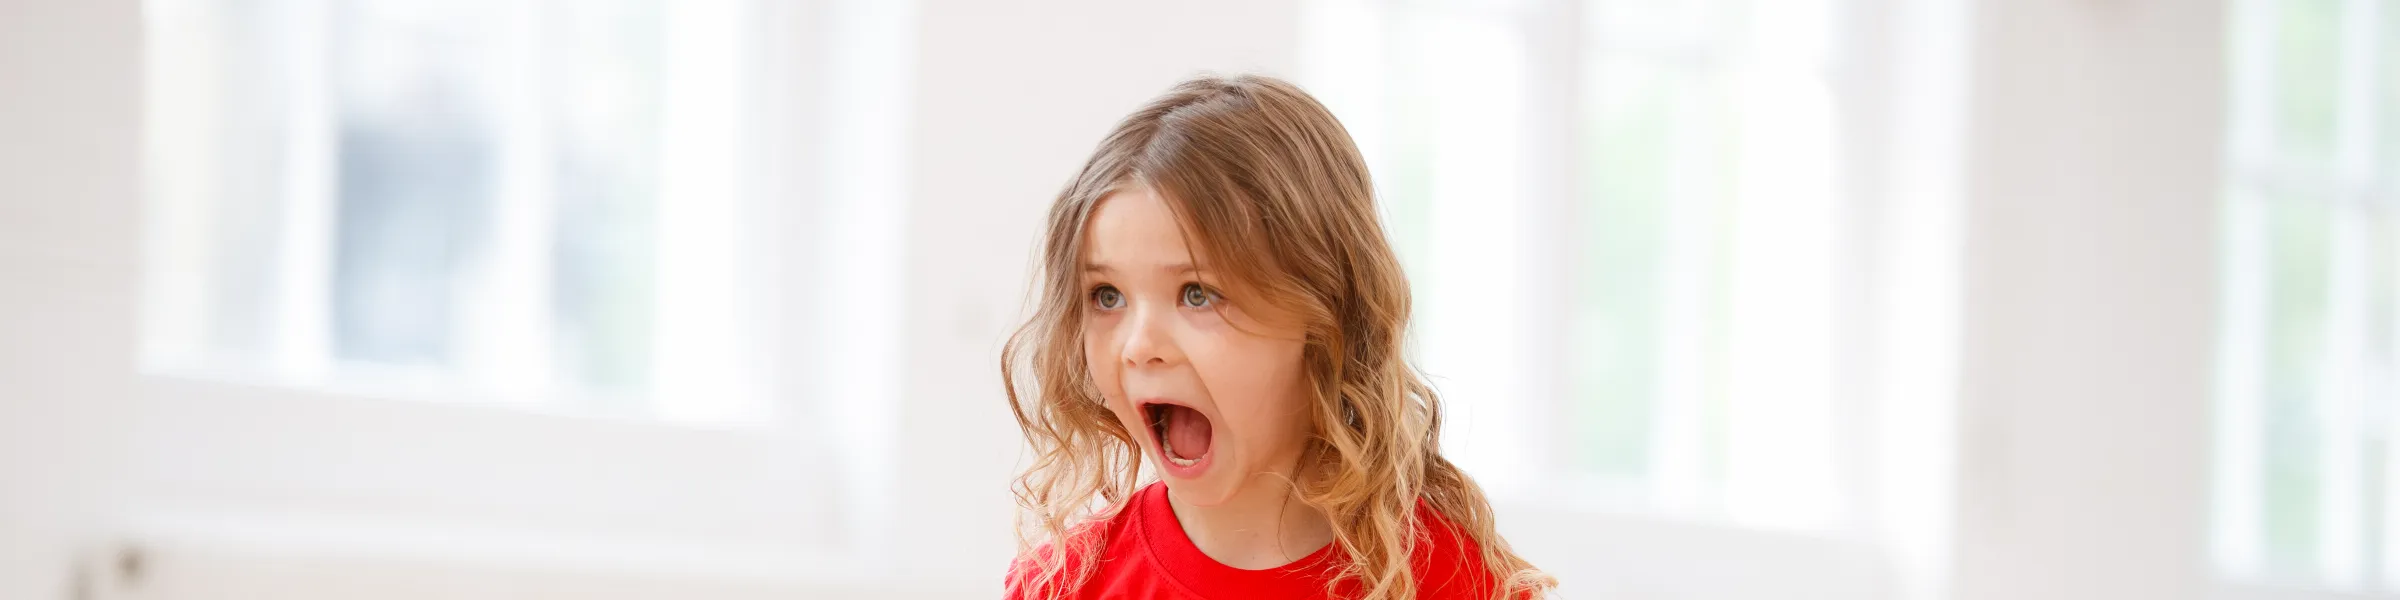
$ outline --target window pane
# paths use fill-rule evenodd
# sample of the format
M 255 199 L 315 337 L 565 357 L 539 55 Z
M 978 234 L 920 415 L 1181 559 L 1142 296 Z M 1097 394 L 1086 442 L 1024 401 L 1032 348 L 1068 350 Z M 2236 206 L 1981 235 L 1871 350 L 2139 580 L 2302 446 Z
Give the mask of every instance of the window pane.
M 2321 420 L 2317 418 L 2319 374 L 2325 359 L 2330 225 L 2332 217 L 2323 199 L 2271 197 L 2264 209 L 2267 246 L 2267 311 L 2262 398 L 2263 404 L 2265 491 L 2263 520 L 2266 569 L 2269 573 L 2313 574 L 2319 549 L 2321 493 Z
M 461 271 L 484 256 L 491 242 L 489 227 L 498 191 L 497 86 L 488 56 L 498 54 L 498 33 L 468 7 L 452 3 L 369 2 L 336 3 L 333 33 L 337 134 L 333 287 L 333 345 L 338 359 L 397 365 L 450 366 L 456 352 L 453 328 Z
M 1474 464 L 1485 474 L 1527 472 L 1542 490 L 1572 502 L 1681 513 L 1768 527 L 1811 529 L 1833 524 L 1843 509 L 1835 450 L 1836 287 L 1841 284 L 1837 229 L 1846 220 L 1835 191 L 1833 96 L 1824 72 L 1830 3 L 1593 1 L 1576 3 L 1575 47 L 1561 46 L 1551 3 L 1337 3 L 1325 11 L 1353 16 L 1321 27 L 1352 44 L 1320 49 L 1312 83 L 1365 147 L 1393 234 L 1417 291 L 1416 328 L 1424 367 L 1457 410 L 1502 418 L 1445 428 L 1479 437 L 1457 446 L 1535 452 L 1515 462 Z M 1516 378 L 1545 393 L 1514 395 Z M 1527 349 L 1543 354 L 1536 361 L 1509 358 Z
M 2381 7 L 2382 27 L 2375 39 L 2380 46 L 2381 56 L 2379 77 L 2382 89 L 2380 99 L 2373 104 L 2381 109 L 2374 114 L 2382 126 L 2382 148 L 2379 154 L 2386 166 L 2379 170 L 2382 180 L 2384 201 L 2391 205 L 2400 206 L 2400 7 L 2387 3 Z
M 667 118 L 701 113 L 724 131 L 739 131 L 746 121 L 741 3 L 671 4 L 654 0 L 545 1 L 377 0 L 263 3 L 216 0 L 155 0 L 150 8 L 152 239 L 147 335 L 153 363 L 296 385 L 328 385 L 387 393 L 657 414 L 661 355 L 719 364 L 748 348 L 735 330 L 699 335 L 662 349 L 661 247 L 681 248 L 691 268 L 735 274 L 676 286 L 674 316 L 730 304 L 754 274 L 746 258 L 682 247 L 744 238 L 742 218 L 716 209 L 736 206 L 743 167 L 707 157 L 744 156 L 737 136 L 694 135 L 670 145 L 665 134 L 700 129 Z M 681 203 L 662 203 L 662 169 L 670 164 L 723 166 L 682 174 Z M 748 407 L 718 413 L 756 415 L 747 394 L 674 394 L 677 399 Z M 711 375 L 716 384 L 747 390 L 732 366 Z M 661 237 L 662 214 L 686 225 L 677 241 Z M 724 320 L 751 319 L 746 311 L 720 311 Z M 720 76 L 675 78 L 697 70 Z
M 2234 147 L 2226 225 L 2225 384 L 2219 418 L 2218 520 L 2221 566 L 2239 576 L 2338 590 L 2356 590 L 2393 578 L 2392 536 L 2392 469 L 2393 397 L 2400 394 L 2394 348 L 2400 330 L 2400 236 L 2394 231 L 2391 192 L 2380 187 L 2377 164 L 2389 164 L 2396 91 L 2388 63 L 2400 24 L 2388 3 L 2346 0 L 2286 0 L 2236 6 L 2267 11 L 2235 11 L 2230 140 L 2238 145 L 2272 137 L 2271 148 Z
M 2341 0 L 2282 0 L 2277 11 L 2278 24 L 2275 31 L 2274 94 L 2281 152 L 2284 159 L 2312 165 L 2322 165 L 2331 159 L 2338 94 L 2340 32 L 2339 15 Z
M 1669 327 L 1667 262 L 1677 214 L 1715 221 L 1725 190 L 1722 179 L 1731 171 L 1724 124 L 1732 122 L 1717 74 L 1677 67 L 1649 57 L 1610 53 L 1593 60 L 1584 173 L 1588 200 L 1582 204 L 1583 239 L 1577 311 L 1579 351 L 1574 422 L 1580 445 L 1572 450 L 1585 468 L 1604 473 L 1638 476 L 1650 471 L 1652 437 L 1668 345 L 1662 331 Z M 1699 267 L 1716 275 L 1702 280 L 1722 278 L 1722 262 Z
M 1823 5 L 1726 3 L 1682 5 L 1601 2 L 1593 5 L 1592 44 L 1585 57 L 1578 220 L 1571 413 L 1573 468 L 1608 479 L 1636 482 L 1647 502 L 1669 510 L 1714 513 L 1761 525 L 1808 527 L 1828 522 L 1840 508 L 1833 485 L 1834 361 L 1836 230 L 1843 221 L 1834 194 L 1833 124 L 1823 67 Z
M 657 191 L 661 66 L 660 6 L 642 0 L 560 3 L 547 56 L 556 67 L 545 71 L 553 79 L 545 98 L 554 155 L 549 178 L 555 182 L 556 259 L 553 276 L 559 371 L 563 380 L 605 390 L 637 390 L 649 382 L 654 272 L 652 227 Z

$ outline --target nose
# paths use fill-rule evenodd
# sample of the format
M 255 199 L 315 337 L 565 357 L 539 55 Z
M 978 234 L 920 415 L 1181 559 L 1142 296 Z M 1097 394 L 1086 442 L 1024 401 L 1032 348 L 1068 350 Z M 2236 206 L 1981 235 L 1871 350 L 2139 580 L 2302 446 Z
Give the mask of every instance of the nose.
M 1131 311 L 1120 350 L 1125 366 L 1129 368 L 1172 365 L 1181 362 L 1183 357 L 1174 341 L 1172 311 L 1135 306 Z

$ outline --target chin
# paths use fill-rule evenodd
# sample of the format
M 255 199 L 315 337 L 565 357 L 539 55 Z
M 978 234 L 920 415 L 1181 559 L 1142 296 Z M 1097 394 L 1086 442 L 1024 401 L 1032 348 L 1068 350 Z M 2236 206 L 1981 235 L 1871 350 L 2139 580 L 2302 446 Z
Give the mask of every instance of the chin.
M 1175 466 L 1158 461 L 1153 463 L 1160 467 L 1161 481 L 1167 485 L 1178 501 L 1191 506 L 1215 506 L 1224 504 L 1240 492 L 1241 484 L 1240 478 L 1221 475 L 1233 471 L 1230 464 L 1217 464 L 1205 465 L 1209 471 L 1194 477 L 1180 475 L 1171 469 Z

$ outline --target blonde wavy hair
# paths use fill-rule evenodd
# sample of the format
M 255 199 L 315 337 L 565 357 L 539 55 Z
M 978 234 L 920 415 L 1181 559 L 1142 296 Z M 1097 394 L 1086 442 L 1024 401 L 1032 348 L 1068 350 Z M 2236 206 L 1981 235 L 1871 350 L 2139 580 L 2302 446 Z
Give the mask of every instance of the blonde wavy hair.
M 1293 481 L 1296 495 L 1331 518 L 1336 543 L 1350 560 L 1328 586 L 1354 579 L 1368 600 L 1414 600 L 1417 592 L 1409 558 L 1418 538 L 1420 499 L 1480 547 L 1482 563 L 1503 597 L 1534 596 L 1556 584 L 1496 535 L 1493 511 L 1479 486 L 1439 453 L 1441 410 L 1438 396 L 1403 359 L 1403 342 L 1411 308 L 1407 283 L 1378 219 L 1368 171 L 1348 132 L 1326 108 L 1289 82 L 1263 76 L 1200 77 L 1181 83 L 1118 123 L 1054 203 L 1047 217 L 1036 312 L 1008 341 L 1000 358 L 1009 401 L 1035 460 L 1015 481 L 1022 571 L 1016 585 L 1064 598 L 1092 574 L 1102 540 L 1070 532 L 1117 514 L 1142 482 L 1143 461 L 1135 438 L 1105 406 L 1089 373 L 1081 345 L 1084 291 L 1079 282 L 1084 227 L 1098 202 L 1127 183 L 1149 185 L 1170 205 L 1189 239 L 1226 275 L 1254 298 L 1299 314 L 1305 331 L 1304 365 L 1312 391 L 1310 438 Z

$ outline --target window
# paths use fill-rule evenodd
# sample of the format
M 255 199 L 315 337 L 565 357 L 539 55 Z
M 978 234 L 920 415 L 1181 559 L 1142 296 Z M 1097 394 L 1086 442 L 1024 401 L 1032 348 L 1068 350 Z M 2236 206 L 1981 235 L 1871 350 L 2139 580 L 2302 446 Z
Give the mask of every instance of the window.
M 1844 236 L 1861 217 L 1843 196 L 1831 2 L 1593 0 L 1582 2 L 1381 2 L 1353 0 L 1317 4 L 1309 80 L 1358 138 L 1376 176 L 1390 228 L 1417 290 L 1416 351 L 1455 415 L 1451 450 L 1494 488 L 1770 528 L 1824 531 L 1845 526 L 1848 463 L 1839 440 L 1858 405 L 1841 402 L 1853 357 L 1857 255 Z
M 861 547 L 889 528 L 887 463 L 897 405 L 887 402 L 818 402 L 818 398 L 897 398 L 900 316 L 885 292 L 900 267 L 902 142 L 909 13 L 882 2 L 705 0 L 293 1 L 158 0 L 145 4 L 146 160 L 143 369 L 126 412 L 121 537 L 198 557 L 240 552 L 258 542 L 298 556 L 435 557 L 463 569 L 534 569 L 561 578 L 688 569 L 718 584 L 793 563 L 853 569 Z
M 2231 43 L 2226 195 L 2223 200 L 2221 334 L 2214 529 L 2217 566 L 2236 580 L 2352 592 L 2400 593 L 2400 439 L 2400 266 L 2400 58 L 2400 6 L 2373 0 L 2237 0 L 2229 5 Z
M 756 422 L 767 417 L 749 360 L 762 341 L 743 337 L 757 318 L 759 237 L 740 226 L 756 216 L 743 132 L 763 118 L 747 102 L 753 60 L 738 3 L 355 0 L 269 3 L 160 0 L 150 3 L 153 56 L 150 110 L 152 207 L 146 353 L 156 368 L 269 383 L 704 422 Z

